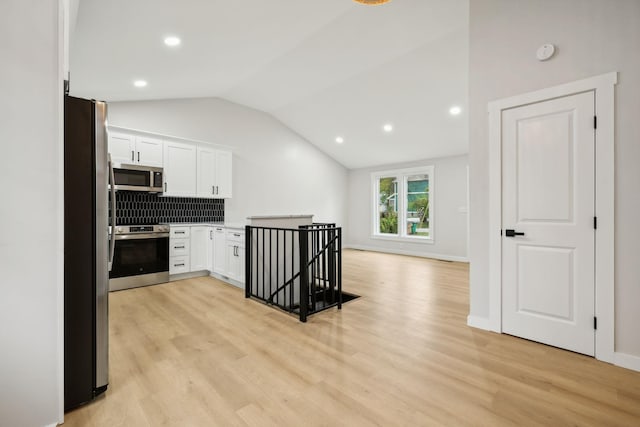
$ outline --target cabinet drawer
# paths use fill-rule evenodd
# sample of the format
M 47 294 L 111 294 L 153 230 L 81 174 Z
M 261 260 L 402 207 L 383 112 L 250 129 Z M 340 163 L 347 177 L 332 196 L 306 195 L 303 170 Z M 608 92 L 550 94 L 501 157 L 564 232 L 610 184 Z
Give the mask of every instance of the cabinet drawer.
M 245 231 L 243 230 L 231 229 L 227 229 L 226 234 L 226 240 L 230 242 L 234 242 L 243 243 L 244 245 L 245 239 Z
M 186 273 L 190 271 L 190 260 L 188 256 L 177 256 L 173 257 L 170 257 L 169 264 L 169 270 L 170 274 L 175 274 Z
M 169 255 L 172 257 L 177 256 L 190 256 L 190 240 L 184 239 L 170 239 L 170 251 Z
M 189 238 L 190 236 L 190 227 L 186 226 L 182 226 L 174 227 L 172 226 L 170 230 L 170 237 L 173 238 Z

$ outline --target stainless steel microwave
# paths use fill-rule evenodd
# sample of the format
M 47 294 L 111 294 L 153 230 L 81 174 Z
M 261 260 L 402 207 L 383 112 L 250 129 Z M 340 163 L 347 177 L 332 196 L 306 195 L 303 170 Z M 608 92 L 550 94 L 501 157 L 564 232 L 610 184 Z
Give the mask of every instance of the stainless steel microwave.
M 115 190 L 121 190 L 136 191 L 154 193 L 163 193 L 163 168 L 135 165 L 125 165 L 113 166 L 113 180 L 115 184 Z

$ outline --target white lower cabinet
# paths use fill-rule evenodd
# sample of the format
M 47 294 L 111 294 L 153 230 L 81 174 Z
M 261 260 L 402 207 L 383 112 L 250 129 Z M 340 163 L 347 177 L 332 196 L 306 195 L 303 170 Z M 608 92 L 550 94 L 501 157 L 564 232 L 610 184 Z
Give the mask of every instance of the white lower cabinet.
M 228 229 L 226 235 L 226 276 L 241 283 L 244 283 L 245 277 L 245 234 L 244 230 Z
M 170 226 L 169 269 L 169 275 L 186 273 L 190 271 L 190 227 L 186 226 Z
M 187 273 L 191 270 L 189 265 L 190 263 L 188 256 L 176 256 L 170 258 L 170 266 L 169 264 L 170 275 L 177 274 Z
M 190 271 L 194 272 L 197 271 L 208 270 L 210 265 L 209 259 L 211 258 L 210 253 L 211 249 L 210 240 L 210 226 L 192 226 L 190 232 L 190 246 L 191 250 L 190 263 Z
M 227 228 L 222 226 L 200 225 L 186 226 L 178 225 L 171 227 L 170 236 L 170 275 L 207 271 L 229 279 L 231 284 L 244 286 L 245 278 L 245 229 Z
M 170 239 L 170 257 L 174 257 L 178 256 L 183 257 L 189 257 L 190 253 L 190 240 L 186 239 Z
M 213 241 L 212 245 L 213 249 L 212 254 L 212 272 L 222 275 L 226 275 L 226 235 L 225 228 L 221 227 L 213 227 Z

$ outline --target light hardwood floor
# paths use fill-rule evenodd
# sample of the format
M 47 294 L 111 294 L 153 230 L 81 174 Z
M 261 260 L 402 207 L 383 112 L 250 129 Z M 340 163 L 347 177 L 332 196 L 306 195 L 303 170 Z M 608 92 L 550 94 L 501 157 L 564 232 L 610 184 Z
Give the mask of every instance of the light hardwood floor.
M 539 425 L 550 426 L 640 426 L 640 373 L 599 362 L 591 358 L 505 335 L 468 328 L 468 265 L 427 259 L 349 250 L 344 252 L 344 289 L 363 296 L 344 305 L 342 312 L 335 309 L 310 317 L 307 324 L 255 301 L 245 299 L 242 291 L 210 278 L 198 278 L 110 294 L 110 385 L 105 397 L 65 415 L 65 426 L 328 426 L 467 426 Z

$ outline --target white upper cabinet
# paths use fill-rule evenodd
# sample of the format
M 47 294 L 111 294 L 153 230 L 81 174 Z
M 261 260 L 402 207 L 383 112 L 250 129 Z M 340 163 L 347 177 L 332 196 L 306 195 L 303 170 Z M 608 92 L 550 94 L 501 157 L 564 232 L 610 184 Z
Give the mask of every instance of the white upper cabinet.
M 216 150 L 210 147 L 198 146 L 198 170 L 197 195 L 201 197 L 218 198 L 231 198 L 232 194 L 232 153 L 227 151 Z
M 143 136 L 138 136 L 136 139 L 136 159 L 138 164 L 148 166 L 163 167 L 163 140 Z
M 196 184 L 197 180 L 196 171 L 196 166 L 197 150 L 195 145 L 175 142 L 170 141 L 166 141 L 164 145 L 164 181 L 165 186 L 163 195 L 168 196 L 191 197 L 196 196 Z
M 218 150 L 216 153 L 215 169 L 216 181 L 216 196 L 220 198 L 232 198 L 232 152 L 228 151 L 222 151 Z
M 118 164 L 135 164 L 135 136 L 121 133 L 109 132 L 108 141 L 108 148 L 111 155 L 112 162 Z
M 163 137 L 159 135 L 131 129 L 110 126 L 108 137 L 108 145 L 113 163 L 118 167 L 125 165 L 137 165 L 164 168 L 163 196 L 217 198 L 232 198 L 232 167 L 233 155 L 231 151 L 219 150 L 206 143 L 187 140 L 177 137 Z
M 109 132 L 109 152 L 114 163 L 119 164 L 142 165 L 146 166 L 163 167 L 163 142 L 162 140 L 144 136 L 140 136 L 117 132 Z
M 197 168 L 198 172 L 197 189 L 197 195 L 203 197 L 214 198 L 216 195 L 216 172 L 215 168 L 216 162 L 216 150 L 206 147 L 199 146 L 197 150 L 197 157 L 198 161 Z

